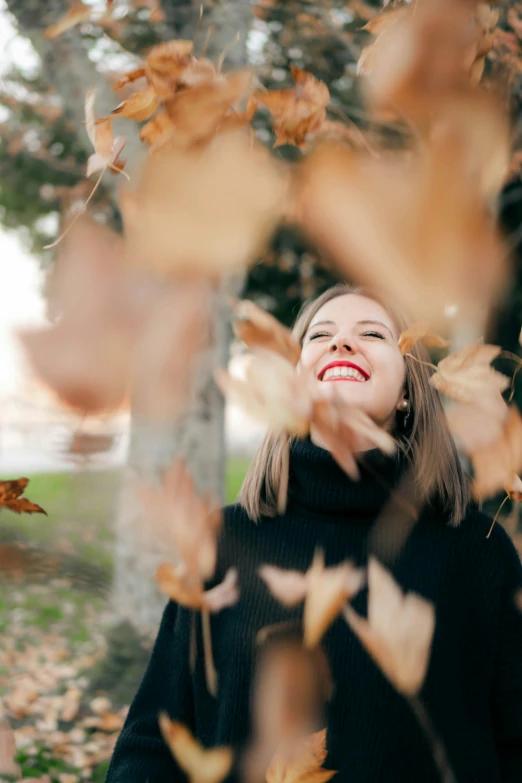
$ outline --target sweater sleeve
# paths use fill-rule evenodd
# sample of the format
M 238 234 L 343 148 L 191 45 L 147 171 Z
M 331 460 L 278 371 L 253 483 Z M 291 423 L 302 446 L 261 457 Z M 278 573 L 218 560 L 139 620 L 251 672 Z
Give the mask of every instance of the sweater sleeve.
M 165 711 L 173 718 L 182 722 L 193 730 L 193 704 L 191 680 L 189 669 L 189 639 L 190 613 L 170 601 L 165 608 L 159 630 L 145 674 L 131 706 L 123 728 L 116 744 L 105 783 L 185 783 L 186 777 L 177 765 L 160 733 L 158 718 L 160 712 Z
M 520 783 L 522 779 L 522 613 L 517 596 L 522 587 L 522 564 L 515 548 L 505 532 L 500 528 L 497 534 L 502 554 L 502 586 L 500 598 L 496 664 L 491 702 L 493 723 L 501 774 L 502 783 Z

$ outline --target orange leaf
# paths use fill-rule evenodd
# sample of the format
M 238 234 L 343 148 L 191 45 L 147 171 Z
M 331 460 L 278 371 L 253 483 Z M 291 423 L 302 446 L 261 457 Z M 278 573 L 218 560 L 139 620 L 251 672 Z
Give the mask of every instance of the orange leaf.
M 115 91 L 120 89 L 124 86 L 133 82 L 145 76 L 145 67 L 140 67 L 129 72 L 123 75 L 120 80 L 116 83 L 113 89 Z
M 413 593 L 404 594 L 391 575 L 373 556 L 369 561 L 368 574 L 369 597 L 368 602 L 368 619 L 363 619 L 348 605 L 344 610 L 345 618 L 368 652 L 385 675 L 399 692 L 407 696 L 416 696 L 423 684 L 428 666 L 435 624 L 435 607 L 428 601 Z
M 114 138 L 110 119 L 104 119 L 96 121 L 94 111 L 95 91 L 90 89 L 85 98 L 85 122 L 87 134 L 95 151 L 88 159 L 86 176 L 89 176 L 93 173 L 108 168 L 122 170 L 122 162 L 118 163 L 118 159 L 126 143 L 126 139 L 120 135 Z
M 236 363 L 237 367 L 241 366 L 245 379 L 233 377 L 218 367 L 215 372 L 216 382 L 225 396 L 240 406 L 250 415 L 262 422 L 267 424 L 270 430 L 275 433 L 288 432 L 302 437 L 308 432 L 311 403 L 307 390 L 293 366 L 279 355 L 272 352 L 260 349 L 254 354 L 242 356 Z
M 489 497 L 503 487 L 511 478 L 513 474 L 518 475 L 522 470 L 522 420 L 516 407 L 511 406 L 499 436 L 496 440 L 485 447 L 478 448 L 471 453 L 471 457 L 474 471 L 473 494 L 479 500 Z
M 16 750 L 16 743 L 14 733 L 9 723 L 4 719 L 0 727 L 0 775 L 16 777 L 18 780 L 22 774 L 20 766 L 15 762 Z
M 447 420 L 451 431 L 458 441 L 465 453 L 471 455 L 478 449 L 486 448 L 497 440 L 501 435 L 509 410 L 500 393 L 481 395 L 474 404 L 453 404 L 446 413 Z
M 278 749 L 267 770 L 266 783 L 325 783 L 335 775 L 336 771 L 321 769 L 327 755 L 326 744 L 326 728 L 295 743 L 290 743 Z
M 326 85 L 311 74 L 292 66 L 291 70 L 295 83 L 294 89 L 273 91 L 264 93 L 260 92 L 256 94 L 257 101 L 269 109 L 274 118 L 274 129 L 277 137 L 274 147 L 283 144 L 293 144 L 301 148 L 306 147 L 306 135 L 319 130 L 326 117 L 326 107 L 330 99 L 329 91 Z
M 287 190 L 286 172 L 271 157 L 270 153 L 246 134 L 240 132 L 217 137 L 205 148 L 183 150 L 169 142 L 147 159 L 136 189 L 122 191 L 120 198 L 129 255 L 136 264 L 164 275 L 178 276 L 219 275 L 228 270 L 241 268 L 262 251 L 285 206 Z
M 436 334 L 430 331 L 430 327 L 428 323 L 420 322 L 416 322 L 400 334 L 400 338 L 398 344 L 399 349 L 403 355 L 411 351 L 414 345 L 420 340 L 426 345 L 432 347 L 442 348 L 448 346 L 448 341 Z
M 151 151 L 158 149 L 164 144 L 172 138 L 175 131 L 175 127 L 163 108 L 150 121 L 143 125 L 140 131 L 140 139 L 146 143 L 151 145 Z
M 455 399 L 462 402 L 476 402 L 480 407 L 480 399 L 489 395 L 501 393 L 511 384 L 509 378 L 493 369 L 490 364 L 500 353 L 500 347 L 481 343 L 471 344 L 460 350 L 447 356 L 438 363 L 437 370 L 430 378 L 430 384 L 438 390 Z
M 154 46 L 148 54 L 145 67 L 145 73 L 148 81 L 158 97 L 162 99 L 168 99 L 175 93 L 181 76 L 192 58 L 193 42 L 185 40 L 173 40 Z
M 157 96 L 152 87 L 147 87 L 146 89 L 135 93 L 116 107 L 112 112 L 113 115 L 121 116 L 141 122 L 151 117 L 158 107 L 159 103 Z
M 28 478 L 20 478 L 20 479 L 0 481 L 0 508 L 4 507 L 16 513 L 42 513 L 47 515 L 46 511 L 38 505 L 33 503 L 26 498 L 21 497 L 29 482 Z
M 273 351 L 289 361 L 293 364 L 297 364 L 302 349 L 289 330 L 280 323 L 277 319 L 249 300 L 243 300 L 236 303 L 234 307 L 235 320 L 233 325 L 235 334 L 249 349 L 262 348 Z
M 48 39 L 54 39 L 77 25 L 89 20 L 92 9 L 81 2 L 74 5 L 59 21 L 45 29 L 44 33 L 44 37 Z
M 357 569 L 349 562 L 342 563 L 338 566 L 325 568 L 323 552 L 317 552 L 307 575 L 307 589 L 304 612 L 304 645 L 311 648 L 317 645 L 328 628 L 339 614 L 343 607 L 361 588 L 364 580 L 362 571 Z
M 231 749 L 227 747 L 221 747 L 205 750 L 184 725 L 176 721 L 171 720 L 166 713 L 161 713 L 159 719 L 161 732 L 173 755 L 181 768 L 188 776 L 191 783 L 221 783 L 229 774 L 233 760 L 233 755 Z

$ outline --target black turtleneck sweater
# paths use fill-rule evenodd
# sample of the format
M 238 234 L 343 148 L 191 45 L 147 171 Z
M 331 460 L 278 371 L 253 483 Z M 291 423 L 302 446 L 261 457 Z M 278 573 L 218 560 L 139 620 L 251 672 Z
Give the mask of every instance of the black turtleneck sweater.
M 286 609 L 272 598 L 257 572 L 262 563 L 306 572 L 317 546 L 323 549 L 327 566 L 349 558 L 363 566 L 368 560 L 368 534 L 390 491 L 383 489 L 397 484 L 401 471 L 398 460 L 378 460 L 379 480 L 363 468 L 360 482 L 351 482 L 327 452 L 307 441 L 299 441 L 291 447 L 288 509 L 284 516 L 253 523 L 239 504 L 225 508 L 215 583 L 232 564 L 239 568 L 241 598 L 236 605 L 212 616 L 212 638 L 219 685 L 217 699 L 209 695 L 205 682 L 200 629 L 195 671 L 189 668 L 190 610 L 168 603 L 146 673 L 132 705 L 109 769 L 107 783 L 177 783 L 185 780 L 160 735 L 157 721 L 160 710 L 187 724 L 204 746 L 230 745 L 239 751 L 248 741 L 251 727 L 250 700 L 257 632 L 263 627 L 303 615 L 301 609 Z M 436 605 L 436 626 L 428 672 L 420 696 L 443 743 L 459 783 L 522 783 L 522 618 L 513 597 L 522 586 L 522 568 L 516 550 L 499 524 L 486 539 L 491 520 L 472 508 L 458 527 L 448 525 L 443 513 L 425 509 L 396 558 L 388 565 L 403 590 L 416 592 Z M 322 643 L 336 687 L 327 709 L 329 755 L 324 766 L 340 771 L 334 780 L 350 783 L 434 783 L 439 780 L 428 745 L 412 711 L 371 660 L 341 616 L 326 633 Z M 367 593 L 364 589 L 351 603 L 362 616 L 366 613 Z

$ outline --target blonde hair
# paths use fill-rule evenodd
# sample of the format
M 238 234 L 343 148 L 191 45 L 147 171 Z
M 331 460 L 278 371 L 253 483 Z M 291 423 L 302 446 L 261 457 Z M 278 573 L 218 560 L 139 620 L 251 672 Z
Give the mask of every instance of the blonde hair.
M 429 354 L 424 345 L 419 342 L 409 352 L 415 358 L 405 357 L 406 376 L 405 391 L 410 403 L 409 423 L 402 432 L 397 426 L 394 434 L 400 448 L 405 454 L 410 465 L 414 469 L 415 483 L 419 498 L 423 504 L 436 497 L 440 500 L 451 524 L 458 525 L 465 514 L 470 498 L 469 482 L 461 465 L 453 438 L 449 430 L 439 394 L 429 383 L 432 370 L 418 361 L 429 362 Z M 291 437 L 287 435 L 275 435 L 268 433 L 255 454 L 243 482 L 238 499 L 251 519 L 257 521 L 263 516 L 275 516 L 282 477 L 286 474 L 285 467 Z M 355 294 L 368 297 L 382 305 L 401 333 L 408 325 L 403 315 L 386 305 L 377 294 L 367 289 L 340 283 L 328 289 L 316 298 L 305 303 L 296 320 L 292 333 L 301 345 L 314 316 L 324 304 L 340 296 Z

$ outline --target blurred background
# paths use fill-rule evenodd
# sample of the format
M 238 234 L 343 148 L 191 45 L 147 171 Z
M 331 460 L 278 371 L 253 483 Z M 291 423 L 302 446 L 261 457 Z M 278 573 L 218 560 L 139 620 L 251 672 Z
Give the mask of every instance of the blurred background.
M 100 114 L 109 112 L 119 100 L 112 91 L 115 83 L 156 43 L 176 38 L 194 39 L 214 61 L 225 51 L 226 68 L 252 66 L 267 89 L 292 86 L 291 65 L 308 70 L 330 87 L 331 106 L 356 141 L 358 127 L 373 131 L 361 103 L 356 73 L 357 61 L 369 35 L 361 28 L 380 10 L 380 4 L 369 0 L 214 0 L 203 5 L 182 0 L 114 0 L 109 9 L 106 0 L 0 0 L 0 479 L 29 477 L 26 495 L 45 509 L 48 515 L 17 515 L 3 508 L 0 513 L 0 706 L 14 728 L 22 777 L 62 783 L 85 779 L 102 782 L 113 743 L 140 677 L 163 603 L 154 586 L 152 563 L 136 530 L 139 524 L 132 489 L 133 474 L 157 474 L 190 442 L 189 464 L 199 487 L 231 503 L 236 495 L 253 452 L 264 429 L 207 389 L 182 421 L 160 429 L 144 425 L 128 410 L 105 416 L 80 417 L 64 408 L 32 373 L 15 338 L 18 327 L 48 323 L 54 316 L 45 281 L 57 250 L 43 247 L 57 237 L 64 211 L 85 200 L 93 184 L 85 179 L 85 164 L 91 151 L 84 125 L 84 97 L 90 87 L 96 88 Z M 522 314 L 522 195 L 520 142 L 522 51 L 522 2 L 503 2 L 494 45 L 488 55 L 485 78 L 501 76 L 509 94 L 515 131 L 511 172 L 499 202 L 501 221 L 516 260 L 512 286 L 486 338 L 518 354 Z M 241 295 L 254 300 L 287 325 L 293 321 L 303 301 L 336 279 L 331 266 L 295 232 L 285 227 L 274 236 L 270 250 L 250 268 L 241 285 Z M 98 220 L 120 229 L 115 178 L 107 174 L 90 207 Z M 274 140 L 268 112 L 259 111 L 253 123 L 259 139 L 271 147 Z M 128 157 L 139 147 L 136 130 L 123 120 L 115 120 L 116 131 L 128 136 Z M 230 329 L 223 329 L 221 352 L 232 356 L 239 351 Z M 192 428 L 203 419 L 207 424 L 209 440 L 191 441 Z M 301 152 L 285 145 L 274 152 L 284 160 L 295 161 Z M 64 34 L 49 40 L 44 31 L 65 18 Z M 517 537 L 518 515 L 506 522 Z M 515 401 L 522 404 L 522 386 L 516 385 Z M 494 512 L 499 503 L 494 499 L 487 507 Z

